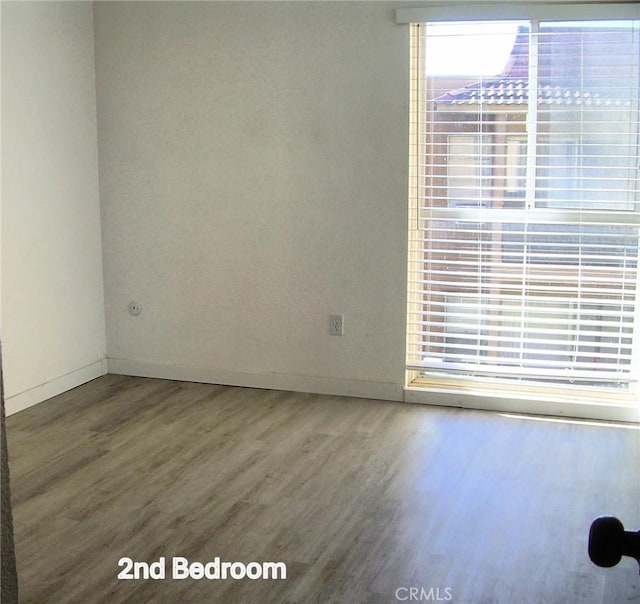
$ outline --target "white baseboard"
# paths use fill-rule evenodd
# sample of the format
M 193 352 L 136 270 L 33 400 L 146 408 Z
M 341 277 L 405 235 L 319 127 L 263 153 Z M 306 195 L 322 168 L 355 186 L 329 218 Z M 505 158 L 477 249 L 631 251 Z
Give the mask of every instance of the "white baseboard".
M 5 410 L 7 416 L 14 414 L 46 400 L 101 376 L 107 374 L 107 365 L 106 358 L 91 364 L 19 393 L 5 397 Z
M 142 361 L 107 358 L 108 373 L 126 375 L 235 386 L 334 395 L 397 401 L 403 401 L 403 385 L 384 382 L 367 381 L 273 373 L 272 374 L 245 372 L 240 371 Z

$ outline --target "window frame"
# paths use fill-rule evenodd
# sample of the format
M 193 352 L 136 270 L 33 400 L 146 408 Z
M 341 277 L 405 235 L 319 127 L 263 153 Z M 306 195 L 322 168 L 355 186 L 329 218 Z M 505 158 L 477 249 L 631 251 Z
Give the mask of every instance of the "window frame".
M 558 415 L 573 415 L 594 418 L 640 421 L 639 397 L 637 389 L 625 396 L 603 392 L 594 397 L 591 391 L 581 404 L 575 404 L 577 390 L 566 392 L 555 384 L 543 384 L 528 395 L 509 384 L 496 384 L 484 381 L 476 376 L 467 382 L 468 386 L 445 378 L 429 379 L 428 389 L 421 383 L 419 370 L 410 367 L 407 371 L 406 398 L 412 402 L 428 402 L 436 392 L 445 399 L 458 406 L 490 408 L 504 408 L 506 398 L 517 397 L 516 410 L 531 412 L 533 403 L 536 412 Z M 415 9 L 399 9 L 396 13 L 397 23 L 412 23 L 428 21 L 448 21 L 464 20 L 481 21 L 531 20 L 556 21 L 560 20 L 581 21 L 592 19 L 640 19 L 640 7 L 624 3 L 613 3 L 606 6 L 569 4 L 543 6 L 521 5 L 510 7 L 495 5 L 487 10 L 483 7 L 483 18 L 479 19 L 470 4 L 448 7 L 423 7 Z M 636 225 L 640 224 L 640 214 L 634 211 L 622 211 L 613 219 L 609 211 L 589 210 L 590 219 L 595 223 L 621 222 Z M 480 208 L 438 208 L 438 214 L 451 219 L 480 217 L 485 211 Z M 566 208 L 530 208 L 526 211 L 545 219 L 565 219 L 576 213 Z M 429 144 L 423 132 L 413 132 L 412 153 L 419 153 L 418 149 Z M 409 102 L 413 112 L 423 101 L 423 90 L 414 91 Z M 421 218 L 417 203 L 410 202 L 410 221 L 415 225 L 420 223 Z M 409 260 L 428 263 L 428 259 L 420 258 L 410 243 Z M 521 214 L 520 210 L 499 209 L 505 220 L 512 211 L 514 218 Z M 409 169 L 414 188 L 419 179 L 414 164 Z M 417 201 L 418 191 L 410 191 L 410 200 Z M 416 300 L 412 300 L 410 292 L 408 301 L 409 313 Z M 635 338 L 634 347 L 640 353 L 639 338 Z M 416 86 L 416 73 L 411 73 L 412 86 Z M 434 176 L 426 173 L 420 176 L 428 180 Z M 511 404 L 504 409 L 513 411 L 515 407 Z M 579 210 L 580 217 L 584 218 L 585 210 Z M 563 406 L 570 401 L 574 404 Z

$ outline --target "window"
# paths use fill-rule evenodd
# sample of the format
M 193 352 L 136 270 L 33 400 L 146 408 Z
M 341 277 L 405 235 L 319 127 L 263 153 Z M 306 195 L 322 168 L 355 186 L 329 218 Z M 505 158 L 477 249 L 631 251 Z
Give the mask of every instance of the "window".
M 640 224 L 640 21 L 631 19 L 578 21 L 530 19 L 494 22 L 432 22 L 411 24 L 412 74 L 412 137 L 410 155 L 410 239 L 407 371 L 413 387 L 428 387 L 430 383 L 502 384 L 530 392 L 538 387 L 581 393 L 597 398 L 606 393 L 634 401 L 640 372 L 637 289 Z

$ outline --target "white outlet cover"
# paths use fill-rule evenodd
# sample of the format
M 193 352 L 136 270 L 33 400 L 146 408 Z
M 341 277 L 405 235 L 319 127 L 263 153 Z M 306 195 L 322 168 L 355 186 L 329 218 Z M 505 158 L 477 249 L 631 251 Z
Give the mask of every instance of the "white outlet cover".
M 139 315 L 142 311 L 142 305 L 139 303 L 135 301 L 131 301 L 128 306 L 128 310 L 131 315 L 135 316 Z
M 329 333 L 335 336 L 340 336 L 344 335 L 344 314 L 330 314 L 330 318 Z

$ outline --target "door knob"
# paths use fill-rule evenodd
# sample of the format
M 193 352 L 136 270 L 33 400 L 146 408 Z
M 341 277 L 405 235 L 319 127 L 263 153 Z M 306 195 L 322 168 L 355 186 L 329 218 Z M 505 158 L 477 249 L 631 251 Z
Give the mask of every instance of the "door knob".
M 589 533 L 588 554 L 593 563 L 601 567 L 612 567 L 619 563 L 623 556 L 634 557 L 640 566 L 640 531 L 635 532 L 625 531 L 622 522 L 613 516 L 602 516 L 593 521 Z

